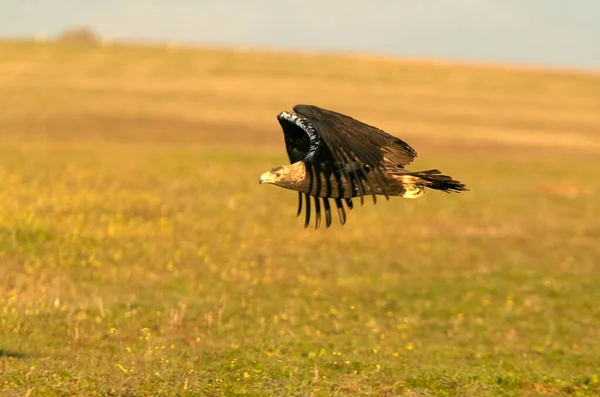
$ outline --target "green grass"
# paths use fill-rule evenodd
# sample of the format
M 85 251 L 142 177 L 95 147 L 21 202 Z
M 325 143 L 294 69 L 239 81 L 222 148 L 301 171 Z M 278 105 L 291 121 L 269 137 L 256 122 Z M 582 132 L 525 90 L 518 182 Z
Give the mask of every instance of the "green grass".
M 599 130 L 600 78 L 590 75 L 328 57 L 133 47 L 82 47 L 0 42 L 0 204 L 0 395 L 207 395 L 331 396 L 336 395 L 596 395 L 600 390 L 600 233 Z M 391 199 L 351 210 L 346 226 L 304 231 L 303 220 L 295 217 L 297 194 L 257 183 L 260 173 L 287 162 L 282 136 L 274 115 L 298 102 L 313 102 L 354 114 L 409 141 L 420 152 L 413 169 L 437 168 L 467 184 L 472 191 L 453 196 L 431 191 L 418 200 Z

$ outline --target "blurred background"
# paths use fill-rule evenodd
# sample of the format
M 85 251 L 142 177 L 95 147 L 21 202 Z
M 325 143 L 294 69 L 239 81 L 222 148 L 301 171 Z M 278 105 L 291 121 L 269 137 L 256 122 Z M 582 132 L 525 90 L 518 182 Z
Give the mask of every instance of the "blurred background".
M 600 7 L 595 0 L 575 1 L 567 7 L 559 0 L 540 1 L 496 0 L 428 0 L 419 2 L 380 0 L 348 3 L 334 0 L 323 3 L 315 0 L 287 1 L 260 0 L 251 3 L 233 0 L 223 1 L 185 1 L 135 0 L 124 2 L 109 0 L 104 2 L 59 0 L 50 3 L 42 0 L 29 0 L 5 4 L 0 26 L 0 34 L 9 37 L 54 37 L 64 29 L 74 26 L 83 26 L 97 31 L 100 41 L 127 40 L 150 42 L 170 42 L 248 47 L 378 53 L 414 58 L 426 58 L 513 63 L 529 63 L 548 66 L 587 68 L 598 68 L 600 64 L 600 50 L 593 44 L 599 33 L 597 23 Z
M 0 389 L 3 395 L 160 395 L 367 395 L 531 395 L 538 393 L 593 395 L 599 391 L 600 255 L 600 75 L 600 2 L 589 0 L 567 2 L 555 0 L 291 1 L 115 1 L 31 0 L 1 3 L 0 22 Z M 305 230 L 296 216 L 297 194 L 256 182 L 261 173 L 288 162 L 276 114 L 299 103 L 313 104 L 348 114 L 406 140 L 419 154 L 411 170 L 437 168 L 466 184 L 472 191 L 453 195 L 432 191 L 417 200 L 366 201 L 349 212 L 347 225 Z

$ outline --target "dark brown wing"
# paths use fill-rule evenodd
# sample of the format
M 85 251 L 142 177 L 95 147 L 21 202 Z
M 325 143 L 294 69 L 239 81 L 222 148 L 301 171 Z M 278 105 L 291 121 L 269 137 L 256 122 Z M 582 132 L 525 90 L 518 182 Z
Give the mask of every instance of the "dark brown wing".
M 286 112 L 281 112 L 277 118 L 281 126 L 284 134 L 284 139 L 289 160 L 292 164 L 299 161 L 305 161 L 310 152 L 312 157 L 318 149 L 314 144 L 314 138 L 312 144 L 310 138 L 306 131 L 296 123 L 290 120 L 291 115 Z M 298 205 L 297 216 L 301 215 L 303 207 L 303 196 L 305 196 L 306 207 L 305 212 L 305 228 L 309 227 L 311 215 L 311 208 L 310 195 L 298 191 Z M 347 218 L 343 202 L 341 198 L 333 198 L 337 208 L 341 225 L 345 224 Z M 327 227 L 331 226 L 331 208 L 328 198 L 322 198 Z M 318 197 L 314 197 L 315 205 L 315 228 L 320 227 L 321 209 L 320 203 Z M 349 197 L 344 199 L 349 210 L 353 208 L 353 203 Z M 321 157 L 326 156 L 324 153 L 320 152 Z
M 362 181 L 366 180 L 366 173 L 373 172 L 381 184 L 381 188 L 385 193 L 384 158 L 400 166 L 408 165 L 417 155 L 416 151 L 405 142 L 377 128 L 340 113 L 315 106 L 299 104 L 293 107 L 295 112 L 307 118 L 310 122 L 319 138 L 326 146 L 333 161 L 339 164 L 350 165 L 350 169 L 354 170 L 354 178 L 362 200 L 363 192 Z M 374 201 L 376 202 L 375 194 L 373 194 Z
M 384 154 L 391 161 L 403 166 L 409 164 L 417 157 L 417 153 L 410 145 L 398 138 L 389 134 L 382 130 L 340 113 L 315 106 L 299 104 L 293 108 L 295 112 L 304 116 L 310 121 L 331 152 L 335 157 L 347 155 L 353 160 L 376 168 L 382 165 Z M 336 159 L 343 162 L 342 158 Z

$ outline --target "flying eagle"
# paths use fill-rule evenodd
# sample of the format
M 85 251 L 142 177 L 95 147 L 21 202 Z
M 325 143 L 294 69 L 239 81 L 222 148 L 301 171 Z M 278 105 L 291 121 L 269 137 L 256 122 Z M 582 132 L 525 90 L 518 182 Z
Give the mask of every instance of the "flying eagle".
M 372 195 L 375 204 L 377 195 L 415 198 L 422 196 L 426 187 L 450 193 L 468 190 L 465 185 L 436 169 L 411 173 L 404 167 L 413 161 L 417 154 L 415 150 L 402 140 L 374 127 L 340 113 L 315 106 L 299 104 L 293 107 L 293 112 L 285 111 L 278 114 L 277 119 L 282 127 L 287 153 L 291 164 L 274 168 L 260 176 L 259 183 L 270 183 L 283 188 L 298 191 L 299 202 L 297 216 L 302 213 L 303 195 L 305 204 L 305 229 L 309 226 L 311 218 L 311 197 L 314 197 L 315 219 L 315 228 L 319 228 L 321 221 L 321 208 L 324 208 L 327 228 L 331 225 L 331 207 L 329 198 L 335 202 L 341 224 L 346 223 L 345 203 L 349 210 L 353 208 L 352 198 L 359 196 L 363 205 L 365 195 Z

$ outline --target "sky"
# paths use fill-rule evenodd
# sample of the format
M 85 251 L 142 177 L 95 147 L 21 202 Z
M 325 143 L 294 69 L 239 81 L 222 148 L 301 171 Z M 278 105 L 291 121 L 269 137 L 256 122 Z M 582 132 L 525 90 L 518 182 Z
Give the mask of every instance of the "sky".
M 600 69 L 600 0 L 96 0 L 0 0 L 0 37 L 31 37 L 37 35 L 54 36 L 66 28 L 74 26 L 89 26 L 105 38 L 152 41 L 175 41 L 183 43 L 322 51 L 363 52 L 414 58 L 430 58 L 452 60 Z

